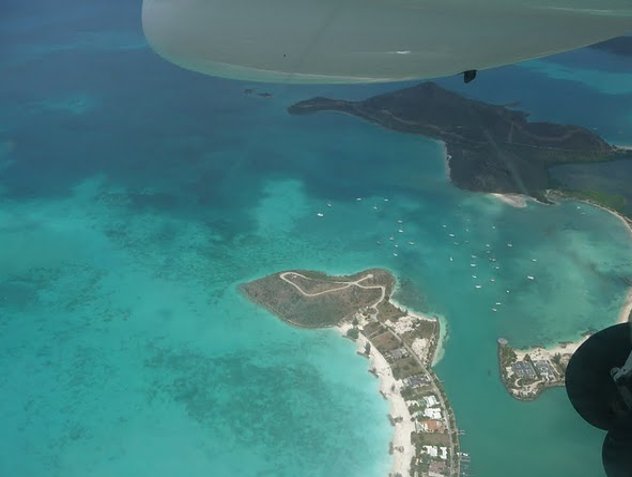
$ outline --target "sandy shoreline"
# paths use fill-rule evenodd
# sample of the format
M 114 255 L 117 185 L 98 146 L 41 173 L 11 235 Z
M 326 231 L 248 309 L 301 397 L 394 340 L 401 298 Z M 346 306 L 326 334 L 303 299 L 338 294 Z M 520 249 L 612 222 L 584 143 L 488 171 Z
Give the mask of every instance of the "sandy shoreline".
M 539 350 L 542 350 L 548 354 L 573 354 L 591 335 L 585 335 L 575 341 L 571 342 L 560 343 L 543 346 L 529 348 L 522 350 L 516 350 L 523 354 L 528 353 L 532 355 Z M 628 323 L 631 311 L 632 313 L 632 288 L 630 288 L 627 293 L 626 297 L 615 324 Z M 539 355 L 535 354 L 536 359 L 539 359 Z
M 442 157 L 443 155 L 444 164 L 446 175 L 448 182 L 451 182 L 451 173 L 450 162 L 451 156 L 448 152 L 447 145 L 444 141 L 439 141 L 439 142 L 442 146 L 443 152 Z
M 623 323 L 630 322 L 630 319 L 632 311 L 632 288 L 630 288 L 627 293 L 626 298 L 620 312 L 617 323 Z
M 533 358 L 538 359 L 548 359 L 548 357 L 540 357 L 538 354 L 538 350 L 542 350 L 551 355 L 560 354 L 560 355 L 567 354 L 572 354 L 587 340 L 589 336 L 584 336 L 576 341 L 568 343 L 560 343 L 553 345 L 542 347 L 530 348 L 525 350 L 524 354 L 529 353 Z
M 389 402 L 389 413 L 393 419 L 401 417 L 401 421 L 394 424 L 394 431 L 392 439 L 392 458 L 391 475 L 399 474 L 403 477 L 410 477 L 410 463 L 416 452 L 410 438 L 411 433 L 415 431 L 415 427 L 405 401 L 400 392 L 400 384 L 394 378 L 390 367 L 387 361 L 375 347 L 372 346 L 369 354 L 370 370 L 374 370 L 380 382 L 380 390 L 382 394 Z M 356 342 L 358 352 L 363 353 L 368 342 L 367 338 L 360 334 Z M 344 336 L 351 326 L 350 324 L 344 324 L 335 328 Z
M 529 348 L 527 351 L 530 353 L 534 350 L 542 349 L 549 353 L 556 354 L 556 353 L 563 354 L 573 353 L 578 349 L 581 344 L 589 338 L 588 334 L 575 341 L 568 343 L 560 343 L 553 345 L 549 345 L 542 347 Z M 626 297 L 615 324 L 628 323 L 631 311 L 632 313 L 632 288 L 630 288 L 627 293 Z
M 561 200 L 569 200 L 577 202 L 582 202 L 591 206 L 596 207 L 615 216 L 626 228 L 632 240 L 632 221 L 620 213 L 603 205 L 587 200 L 562 197 Z M 632 311 L 632 287 L 629 287 L 626 297 L 615 324 L 624 323 L 629 321 L 630 314 Z M 585 336 L 574 342 L 564 345 L 556 344 L 558 345 L 545 346 L 544 349 L 554 353 L 566 353 L 573 352 L 588 338 Z M 512 200 L 508 194 L 490 194 L 509 204 Z M 524 199 L 526 204 L 526 199 Z
M 527 197 L 523 195 L 519 194 L 501 193 L 490 193 L 489 195 L 506 204 L 516 208 L 523 208 L 527 207 Z
M 620 213 L 614 210 L 599 204 L 586 200 L 580 200 L 578 201 L 583 202 L 595 207 L 596 207 L 609 213 L 616 217 L 628 230 L 632 239 L 632 222 Z
M 627 229 L 631 239 L 632 239 L 632 221 L 620 213 L 607 207 L 588 201 L 582 201 L 590 205 L 601 209 L 615 216 Z M 632 311 L 632 286 L 628 290 L 624 303 L 621 309 L 616 323 L 624 323 L 629 321 L 630 314 Z
M 445 344 L 448 338 L 447 327 L 447 320 L 440 316 L 428 315 L 418 311 L 413 310 L 408 307 L 403 305 L 392 297 L 397 293 L 399 285 L 397 282 L 389 300 L 393 305 L 406 311 L 410 315 L 422 320 L 434 321 L 438 321 L 440 334 L 435 350 L 432 362 L 430 366 L 433 367 L 441 361 L 445 353 Z
M 415 426 L 405 401 L 401 394 L 401 383 L 394 378 L 389 364 L 384 357 L 375 347 L 371 346 L 368 358 L 370 362 L 370 369 L 378 378 L 380 382 L 380 391 L 383 397 L 389 401 L 389 413 L 392 418 L 402 422 L 395 422 L 393 436 L 391 441 L 393 461 L 389 475 L 400 475 L 404 477 L 410 477 L 410 462 L 416 454 L 416 449 L 410 440 L 411 433 L 415 432 Z M 391 297 L 390 301 L 395 306 L 406 311 L 412 317 L 420 320 L 439 321 L 441 331 L 434 354 L 433 366 L 443 354 L 443 347 L 446 334 L 443 329 L 444 325 L 438 317 L 430 316 L 420 312 L 414 311 L 398 302 Z M 364 354 L 366 344 L 370 342 L 361 332 L 356 341 L 357 353 Z M 349 323 L 343 323 L 336 327 L 341 335 L 346 336 L 347 331 L 353 326 Z

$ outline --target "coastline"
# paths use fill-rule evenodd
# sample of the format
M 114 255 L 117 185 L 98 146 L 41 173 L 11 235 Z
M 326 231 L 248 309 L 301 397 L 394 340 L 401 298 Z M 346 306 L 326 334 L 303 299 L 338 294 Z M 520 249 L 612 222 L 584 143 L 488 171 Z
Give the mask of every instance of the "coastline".
M 581 201 L 607 212 L 616 217 L 627 229 L 630 237 L 632 240 L 632 220 L 619 212 L 602 205 L 586 200 Z M 616 323 L 621 323 L 630 322 L 632 317 L 632 286 L 630 286 L 622 307 L 620 311 L 618 319 Z
M 523 208 L 527 207 L 528 197 L 520 194 L 506 193 L 489 193 L 490 196 L 506 204 L 515 208 Z
M 576 199 L 568 198 L 567 200 L 574 200 L 585 203 L 609 213 L 615 217 L 624 225 L 628 232 L 631 239 L 632 239 L 632 220 L 621 213 L 617 211 L 605 206 L 586 199 Z M 630 322 L 632 317 L 632 286 L 630 286 L 616 322 L 616 324 Z
M 498 362 L 501 381 L 510 395 L 518 400 L 527 401 L 536 399 L 546 389 L 565 385 L 565 373 L 568 362 L 572 356 L 582 344 L 591 337 L 592 333 L 584 333 L 579 339 L 573 341 L 552 343 L 542 346 L 536 346 L 520 349 L 512 348 L 502 337 L 498 341 Z M 615 324 L 632 323 L 632 286 L 628 291 L 621 307 Z M 531 375 L 517 374 L 527 372 L 531 371 Z M 517 370 L 514 366 L 520 366 Z
M 254 302 L 262 306 L 286 322 L 301 328 L 334 328 L 343 337 L 353 340 L 358 354 L 370 359 L 369 372 L 380 379 L 380 395 L 389 402 L 389 420 L 394 429 L 389 449 L 392 460 L 390 477 L 409 477 L 430 473 L 436 476 L 457 477 L 460 473 L 462 454 L 460 450 L 459 433 L 454 412 L 440 381 L 431 368 L 438 353 L 442 353 L 442 342 L 446 334 L 441 332 L 441 319 L 419 312 L 412 312 L 400 303 L 391 299 L 399 284 L 390 270 L 376 268 L 341 277 L 306 270 L 278 272 L 242 285 L 241 290 Z M 320 299 L 331 312 L 325 315 L 313 304 L 319 304 Z M 380 291 L 379 299 L 374 293 L 358 294 L 355 289 Z M 332 301 L 336 308 L 332 311 Z
M 366 344 L 371 342 L 361 333 L 355 342 L 358 353 L 368 358 L 370 364 L 369 371 L 379 379 L 380 387 L 380 395 L 389 402 L 389 418 L 394 428 L 391 442 L 392 458 L 391 471 L 389 475 L 400 475 L 404 477 L 410 477 L 410 463 L 416 454 L 416 450 L 410 439 L 411 432 L 415 432 L 415 427 L 405 401 L 401 394 L 399 385 L 393 376 L 391 368 L 387 361 L 375 346 L 371 346 L 368 357 L 364 352 Z M 347 332 L 352 326 L 348 322 L 335 327 L 344 338 Z M 400 417 L 402 422 L 395 422 L 395 418 L 400 421 Z
M 569 201 L 580 202 L 600 209 L 614 216 L 624 225 L 628 232 L 632 240 L 632 220 L 621 213 L 608 207 L 590 200 L 565 196 L 557 191 L 547 191 L 546 197 L 550 200 L 560 202 L 564 200 Z M 490 195 L 507 204 L 519 208 L 526 207 L 529 197 L 518 195 L 520 194 L 509 194 L 491 193 Z M 630 286 L 627 293 L 625 300 L 616 323 L 624 323 L 630 320 L 632 312 L 632 286 Z M 632 146 L 627 146 L 626 148 L 632 149 Z M 583 342 L 583 338 L 578 341 Z M 544 348 L 549 349 L 549 347 Z
M 619 212 L 609 208 L 603 205 L 587 200 L 580 200 L 580 201 L 601 209 L 613 215 L 624 224 L 624 226 L 628 229 L 631 239 L 632 237 L 632 221 L 625 216 Z
M 557 203 L 563 201 L 571 201 L 583 203 L 600 209 L 613 215 L 626 227 L 629 232 L 631 239 L 632 237 L 632 220 L 620 212 L 597 202 L 584 198 L 573 197 L 572 195 L 566 195 L 560 191 L 552 190 L 547 190 L 545 194 L 547 200 L 549 200 L 553 203 Z
M 395 306 L 406 311 L 408 315 L 409 315 L 420 320 L 433 321 L 439 321 L 439 336 L 434 348 L 431 352 L 432 360 L 430 367 L 433 367 L 441 361 L 445 353 L 445 343 L 448 337 L 447 328 L 447 321 L 442 317 L 427 314 L 414 310 L 409 307 L 403 305 L 391 296 L 390 302 Z M 392 295 L 395 295 L 398 290 L 399 284 L 397 281 Z
M 632 322 L 632 287 L 630 287 L 627 294 L 623 305 L 620 311 L 617 323 L 621 323 Z
M 451 156 L 448 152 L 448 147 L 446 142 L 442 140 L 438 140 L 443 150 L 442 158 L 443 156 L 443 158 L 446 175 L 447 178 L 449 183 L 452 183 L 451 178 L 451 169 L 450 164 Z
M 369 372 L 379 379 L 380 387 L 380 395 L 389 402 L 389 419 L 394 429 L 390 445 L 390 453 L 392 457 L 391 471 L 388 476 L 407 477 L 412 477 L 411 462 L 419 457 L 418 450 L 411 437 L 417 430 L 414 419 L 409 410 L 409 405 L 403 397 L 402 392 L 404 385 L 402 381 L 395 379 L 391 366 L 384 356 L 364 333 L 359 333 L 358 337 L 354 339 L 357 354 L 366 357 L 369 361 Z M 423 369 L 429 379 L 434 382 L 440 393 L 440 385 L 435 382 L 437 378 L 431 368 L 440 360 L 444 353 L 444 344 L 447 334 L 443 328 L 445 320 L 418 311 L 412 310 L 391 297 L 389 301 L 395 306 L 405 311 L 407 315 L 414 319 L 439 323 L 439 335 L 433 347 L 426 351 L 433 360 Z M 350 322 L 345 321 L 334 327 L 341 336 L 348 338 L 347 332 L 354 327 Z M 446 406 L 446 418 L 456 428 L 453 410 Z M 461 448 L 455 433 L 456 447 L 457 451 Z M 396 294 L 398 283 L 396 282 L 392 295 Z M 397 331 L 387 326 L 389 330 L 397 336 Z M 370 344 L 368 355 L 366 351 L 366 344 Z

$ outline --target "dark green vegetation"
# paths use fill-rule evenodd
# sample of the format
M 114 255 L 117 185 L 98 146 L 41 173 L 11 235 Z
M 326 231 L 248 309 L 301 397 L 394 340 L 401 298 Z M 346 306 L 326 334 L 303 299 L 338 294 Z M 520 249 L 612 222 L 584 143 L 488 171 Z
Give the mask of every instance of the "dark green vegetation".
M 620 194 L 610 193 L 594 189 L 588 190 L 582 190 L 561 188 L 555 191 L 555 192 L 560 194 L 562 197 L 573 198 L 600 205 L 624 215 L 628 214 L 628 202 L 626 197 Z
M 515 352 L 508 344 L 499 342 L 498 348 L 499 368 L 501 380 L 510 394 L 515 397 L 514 393 L 512 391 L 517 387 L 519 379 L 516 375 L 509 377 L 506 371 L 506 368 L 517 362 L 517 356 Z M 525 384 L 524 378 L 521 384 Z
M 293 104 L 288 110 L 292 114 L 305 114 L 321 111 L 337 111 L 351 114 L 397 131 L 423 135 L 446 143 L 451 179 L 458 187 L 472 191 L 527 194 L 545 201 L 544 192 L 554 186 L 548 169 L 557 165 L 632 158 L 630 152 L 611 145 L 596 134 L 582 127 L 544 122 L 529 122 L 527 113 L 520 111 L 469 99 L 429 82 L 359 101 L 345 101 L 319 97 Z
M 385 287 L 386 297 L 390 296 L 395 283 L 394 277 L 387 271 L 379 269 L 371 269 L 349 276 L 329 276 L 320 272 L 306 271 L 291 271 L 274 274 L 242 285 L 241 290 L 250 300 L 261 305 L 276 315 L 296 326 L 314 328 L 335 326 L 341 321 L 360 311 L 377 304 L 382 295 L 380 286 Z M 362 287 L 353 285 L 345 286 L 346 283 L 360 280 L 368 275 L 372 276 L 361 281 Z M 289 283 L 280 277 L 284 274 L 293 283 Z M 313 297 L 309 294 L 319 294 Z
M 517 358 L 516 354 L 510 346 L 506 345 L 499 345 L 499 357 L 501 369 L 511 365 L 516 362 Z
M 440 406 L 442 415 L 430 421 L 421 432 L 416 427 L 410 437 L 416 453 L 411 460 L 411 471 L 416 474 L 432 470 L 434 474 L 458 476 L 460 466 L 458 454 L 460 448 L 455 417 L 446 395 L 439 381 L 430 369 L 440 335 L 440 325 L 438 320 L 425 318 L 399 308 L 389 300 L 395 285 L 395 278 L 387 271 L 379 269 L 371 269 L 349 276 L 329 276 L 319 272 L 303 271 L 288 271 L 274 274 L 242 285 L 241 290 L 250 299 L 292 324 L 309 328 L 332 326 L 345 322 L 351 326 L 346 333 L 346 337 L 355 340 L 366 338 L 364 354 L 368 356 L 372 350 L 377 350 L 390 367 L 394 380 L 404 380 L 401 395 L 416 402 L 409 403 L 409 411 L 413 413 L 424 411 L 427 405 L 426 396 L 434 396 L 439 399 L 435 404 Z M 422 457 L 424 445 L 446 446 L 448 459 Z M 399 320 L 408 320 L 402 331 L 392 325 Z M 404 418 L 389 416 L 393 425 Z M 391 444 L 390 452 L 402 451 Z M 378 375 L 375 369 L 370 369 L 373 374 Z

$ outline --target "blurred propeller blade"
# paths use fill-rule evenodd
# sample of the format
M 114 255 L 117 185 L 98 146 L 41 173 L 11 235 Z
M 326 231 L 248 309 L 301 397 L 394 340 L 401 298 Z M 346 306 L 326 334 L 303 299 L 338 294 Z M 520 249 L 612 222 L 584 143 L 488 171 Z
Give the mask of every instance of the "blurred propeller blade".
M 624 405 L 611 375 L 612 368 L 623 366 L 632 349 L 632 341 L 630 335 L 630 326 L 626 324 L 619 324 L 605 329 L 595 334 L 582 344 L 571 358 L 566 373 L 566 387 L 569 398 L 575 409 L 587 422 L 596 427 L 606 430 L 612 429 L 618 416 L 617 411 L 623 409 Z M 627 476 L 632 477 L 632 473 Z

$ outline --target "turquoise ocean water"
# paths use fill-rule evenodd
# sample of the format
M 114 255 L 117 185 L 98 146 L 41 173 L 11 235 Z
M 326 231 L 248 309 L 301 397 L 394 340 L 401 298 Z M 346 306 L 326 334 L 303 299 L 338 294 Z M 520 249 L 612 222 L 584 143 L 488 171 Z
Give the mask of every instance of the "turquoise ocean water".
M 13 46 L 1 55 L 0 116 L 0 414 L 0 475 L 33 476 L 385 476 L 390 466 L 388 408 L 364 359 L 332 331 L 294 330 L 245 300 L 236 289 L 241 282 L 289 267 L 348 273 L 375 266 L 390 268 L 400 279 L 399 300 L 416 309 L 441 315 L 448 324 L 448 340 L 437 370 L 454 405 L 473 475 L 530 477 L 555 475 L 600 476 L 601 433 L 584 424 L 572 411 L 561 388 L 546 393 L 535 402 L 521 403 L 510 398 L 497 378 L 496 339 L 503 335 L 518 346 L 577 338 L 586 329 L 604 327 L 616 319 L 632 269 L 632 239 L 618 220 L 600 210 L 574 202 L 514 209 L 487 196 L 460 191 L 448 183 L 441 144 L 388 131 L 335 113 L 293 118 L 284 112 L 289 103 L 318 94 L 359 98 L 402 85 L 339 87 L 253 85 L 274 95 L 269 99 L 242 95 L 247 84 L 202 77 L 167 64 L 146 48 L 139 30 L 137 8 L 120 2 L 77 10 L 67 1 L 52 12 L 16 6 L 1 30 Z M 632 100 L 620 91 L 604 93 L 605 86 L 559 78 L 559 62 L 549 66 L 507 68 L 483 75 L 468 92 L 477 97 L 498 102 L 520 99 L 533 116 L 601 128 L 606 137 L 626 140 L 621 128 Z M 463 90 L 454 79 L 443 84 Z

